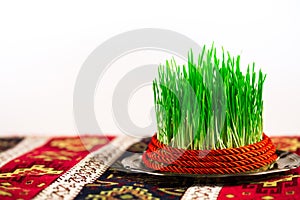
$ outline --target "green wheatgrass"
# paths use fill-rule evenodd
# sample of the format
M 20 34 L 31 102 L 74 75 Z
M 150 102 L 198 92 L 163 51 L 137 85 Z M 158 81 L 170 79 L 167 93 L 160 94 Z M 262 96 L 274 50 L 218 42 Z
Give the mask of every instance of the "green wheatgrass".
M 194 62 L 193 51 L 189 52 L 187 65 L 180 66 L 176 64 L 175 60 L 166 61 L 165 65 L 160 65 L 158 69 L 158 78 L 153 81 L 153 86 L 155 106 L 157 122 L 157 137 L 160 142 L 178 148 L 200 150 L 219 149 L 240 147 L 260 141 L 262 139 L 263 125 L 263 102 L 262 97 L 263 85 L 266 76 L 261 71 L 255 72 L 255 64 L 249 65 L 245 74 L 240 70 L 240 56 L 233 57 L 222 49 L 222 57 L 218 59 L 216 49 L 213 44 L 209 50 L 204 47 L 202 52 L 198 57 L 197 62 Z

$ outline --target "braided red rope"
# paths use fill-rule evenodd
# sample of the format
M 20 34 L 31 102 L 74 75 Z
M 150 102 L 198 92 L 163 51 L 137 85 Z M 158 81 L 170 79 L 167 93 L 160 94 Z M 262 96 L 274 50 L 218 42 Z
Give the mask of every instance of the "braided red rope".
M 152 138 L 145 153 L 144 153 L 142 158 L 146 166 L 152 169 L 167 172 L 202 174 L 218 174 L 239 173 L 258 169 L 272 163 L 277 159 L 276 150 L 270 138 L 263 134 L 263 140 L 254 144 L 249 145 L 237 148 L 233 148 L 214 150 L 185 150 L 168 146 L 158 141 L 155 134 Z

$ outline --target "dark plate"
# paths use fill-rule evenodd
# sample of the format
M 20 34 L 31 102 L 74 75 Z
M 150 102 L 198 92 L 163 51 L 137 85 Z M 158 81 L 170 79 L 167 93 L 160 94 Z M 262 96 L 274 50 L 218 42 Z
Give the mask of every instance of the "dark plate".
M 278 156 L 278 158 L 276 162 L 263 171 L 253 172 L 242 173 L 230 174 L 192 174 L 174 173 L 155 171 L 144 166 L 142 159 L 142 153 L 133 153 L 129 156 L 126 157 L 115 163 L 110 167 L 113 169 L 129 173 L 140 173 L 158 176 L 178 176 L 183 177 L 206 178 L 217 178 L 244 177 L 249 177 L 275 174 L 291 170 L 296 168 L 300 166 L 300 156 L 294 153 L 287 152 L 285 151 L 281 151 L 277 150 L 276 152 Z

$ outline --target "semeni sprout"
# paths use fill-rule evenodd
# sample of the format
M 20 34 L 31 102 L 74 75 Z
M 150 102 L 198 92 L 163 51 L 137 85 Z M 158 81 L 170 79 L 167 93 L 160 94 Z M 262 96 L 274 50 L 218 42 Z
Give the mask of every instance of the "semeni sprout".
M 232 148 L 239 147 L 255 143 L 262 140 L 263 124 L 263 102 L 262 97 L 263 85 L 266 76 L 261 71 L 255 72 L 255 63 L 248 65 L 246 73 L 242 72 L 240 66 L 240 56 L 233 57 L 222 49 L 222 58 L 217 57 L 217 51 L 213 44 L 209 50 L 204 47 L 202 52 L 198 57 L 197 62 L 194 62 L 194 56 L 192 51 L 189 52 L 188 61 L 187 65 L 180 66 L 176 64 L 175 60 L 166 61 L 165 65 L 160 65 L 158 69 L 158 78 L 153 81 L 154 98 L 157 122 L 157 137 L 160 142 L 178 148 L 201 150 Z

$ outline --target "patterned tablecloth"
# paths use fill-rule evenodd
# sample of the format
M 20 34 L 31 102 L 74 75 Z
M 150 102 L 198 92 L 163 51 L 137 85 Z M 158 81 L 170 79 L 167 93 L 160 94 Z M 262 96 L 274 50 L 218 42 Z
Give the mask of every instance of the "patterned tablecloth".
M 300 168 L 271 177 L 246 182 L 242 180 L 229 180 L 219 184 L 206 180 L 194 178 L 164 177 L 139 174 L 133 174 L 117 171 L 110 167 L 113 163 L 118 164 L 122 158 L 131 152 L 142 152 L 147 146 L 147 138 L 141 141 L 124 136 L 117 137 L 97 136 L 85 136 L 83 137 L 24 137 L 0 138 L 0 199 L 89 199 L 93 200 L 102 199 L 240 199 L 300 199 Z M 300 137 L 272 137 L 274 142 L 278 149 L 294 152 L 300 155 Z

